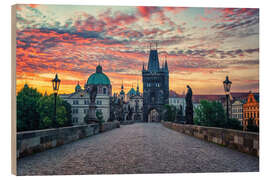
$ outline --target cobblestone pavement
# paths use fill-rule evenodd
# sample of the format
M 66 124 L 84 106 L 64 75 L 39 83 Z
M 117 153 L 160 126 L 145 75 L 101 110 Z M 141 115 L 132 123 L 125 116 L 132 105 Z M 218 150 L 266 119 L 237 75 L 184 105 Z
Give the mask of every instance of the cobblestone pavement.
M 90 137 L 43 152 L 32 155 L 18 160 L 17 167 L 18 175 L 50 175 L 54 174 L 58 175 L 83 174 L 119 174 L 142 173 L 180 173 L 203 172 L 238 172 L 259 171 L 259 159 L 255 157 L 242 153 L 214 144 L 204 141 L 176 132 L 165 127 L 158 123 L 137 123 L 135 124 L 122 126 L 114 130 Z

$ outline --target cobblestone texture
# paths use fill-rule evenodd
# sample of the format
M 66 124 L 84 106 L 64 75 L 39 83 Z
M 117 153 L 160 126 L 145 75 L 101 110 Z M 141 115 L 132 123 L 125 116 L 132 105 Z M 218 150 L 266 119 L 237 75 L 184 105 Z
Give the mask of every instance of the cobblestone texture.
M 125 125 L 120 128 L 87 138 L 68 144 L 40 153 L 17 160 L 17 171 L 18 175 L 55 175 L 88 174 L 119 174 L 142 173 L 181 173 L 204 172 L 240 172 L 259 171 L 259 158 L 242 153 L 211 143 L 204 141 L 176 132 L 165 127 L 158 123 L 135 123 L 137 124 Z

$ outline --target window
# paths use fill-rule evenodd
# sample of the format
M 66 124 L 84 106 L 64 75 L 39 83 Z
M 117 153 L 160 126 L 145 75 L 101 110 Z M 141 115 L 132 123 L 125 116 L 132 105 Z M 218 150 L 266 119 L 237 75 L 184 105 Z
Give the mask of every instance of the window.
M 78 114 L 78 109 L 72 109 L 72 113 L 74 114 Z
M 73 104 L 77 104 L 75 105 L 79 104 L 78 100 L 73 100 Z
M 102 101 L 101 100 L 97 100 L 96 103 L 98 105 L 102 105 Z
M 73 123 L 78 123 L 78 118 L 77 117 L 73 117 L 72 120 Z
M 106 94 L 107 93 L 107 89 L 105 88 L 103 88 L 103 94 Z
M 84 104 L 87 104 L 85 105 L 89 104 L 89 100 L 84 100 Z

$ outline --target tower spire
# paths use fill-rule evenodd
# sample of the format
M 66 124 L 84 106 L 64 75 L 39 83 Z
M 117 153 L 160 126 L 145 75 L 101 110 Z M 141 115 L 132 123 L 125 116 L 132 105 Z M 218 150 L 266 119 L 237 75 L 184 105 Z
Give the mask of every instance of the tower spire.
M 167 56 L 165 56 L 165 70 L 168 71 Z
M 139 89 L 138 78 L 137 80 L 137 89 L 136 94 L 139 95 Z

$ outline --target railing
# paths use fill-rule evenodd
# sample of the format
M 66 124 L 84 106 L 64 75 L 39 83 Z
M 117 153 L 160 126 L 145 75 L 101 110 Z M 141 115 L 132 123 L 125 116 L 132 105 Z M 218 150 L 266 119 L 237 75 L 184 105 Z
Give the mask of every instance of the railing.
M 259 157 L 259 135 L 258 133 L 242 131 L 229 129 L 210 127 L 192 125 L 182 124 L 178 124 L 169 122 L 165 122 L 163 121 L 162 123 L 164 126 L 179 132 L 205 140 L 214 143 L 227 147 L 246 153 Z
M 77 126 L 65 127 L 54 129 L 49 129 L 39 130 L 20 132 L 17 133 L 17 158 L 19 158 L 32 154 L 43 151 L 65 144 L 81 139 L 87 137 L 116 128 L 121 127 L 118 121 L 113 122 L 107 122 L 102 124 L 101 129 L 98 124 L 79 125 Z

